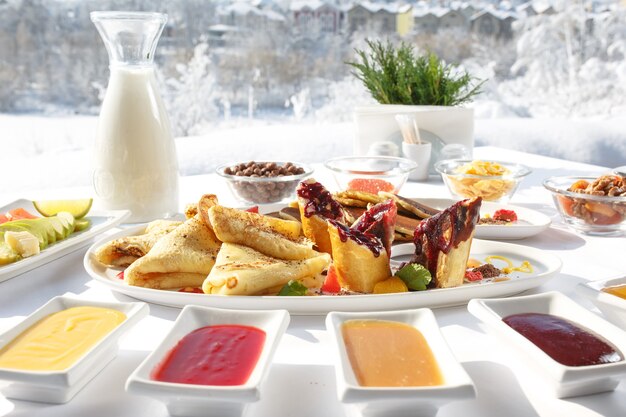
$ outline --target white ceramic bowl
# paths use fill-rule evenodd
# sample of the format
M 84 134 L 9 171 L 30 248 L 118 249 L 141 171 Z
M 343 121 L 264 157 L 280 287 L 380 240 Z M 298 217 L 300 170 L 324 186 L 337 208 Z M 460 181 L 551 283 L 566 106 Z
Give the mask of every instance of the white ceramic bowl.
M 326 319 L 326 327 L 330 334 L 335 346 L 335 368 L 338 398 L 348 407 L 356 408 L 361 414 L 369 416 L 414 416 L 434 416 L 439 408 L 446 403 L 458 400 L 475 398 L 475 391 L 473 382 L 454 356 L 441 334 L 433 313 L 429 308 L 397 311 L 357 313 L 331 312 Z M 341 329 L 343 322 L 354 319 L 369 319 L 401 322 L 413 326 L 423 334 L 433 353 L 442 373 L 445 384 L 440 386 L 418 387 L 368 387 L 360 386 L 354 373 L 348 357 Z
M 129 393 L 149 396 L 165 403 L 170 414 L 174 416 L 198 416 L 233 417 L 240 416 L 248 403 L 258 401 L 260 397 L 260 387 L 267 374 L 271 360 L 278 343 L 290 321 L 287 310 L 229 310 L 192 306 L 186 306 L 179 315 L 173 327 L 156 349 L 145 359 L 127 380 L 126 389 Z M 254 370 L 245 384 L 236 386 L 214 386 L 173 383 L 156 381 L 150 378 L 150 374 L 166 355 L 184 336 L 201 327 L 222 324 L 246 325 L 256 327 L 265 331 L 266 339 L 261 354 Z
M 468 305 L 468 310 L 475 316 L 491 327 L 497 335 L 519 352 L 519 359 L 526 366 L 535 371 L 554 393 L 559 398 L 587 395 L 614 390 L 620 381 L 614 378 L 626 374 L 626 361 L 586 366 L 565 366 L 554 360 L 533 343 L 505 323 L 502 319 L 512 314 L 529 313 L 539 313 L 555 315 L 569 320 L 578 325 L 607 340 L 624 355 L 626 351 L 626 334 L 622 330 L 586 309 L 559 292 L 548 292 L 534 295 L 496 299 L 473 299 Z
M 14 327 L 0 335 L 0 349 L 28 328 L 45 317 L 56 312 L 79 306 L 91 306 L 115 309 L 121 311 L 127 316 L 125 320 L 93 347 L 73 365 L 64 371 L 21 371 L 12 369 L 0 368 L 0 391 L 5 397 L 22 400 L 51 403 L 64 403 L 68 401 L 93 378 L 116 356 L 118 349 L 117 342 L 120 336 L 142 318 L 148 314 L 149 308 L 147 304 L 140 302 L 125 303 L 113 302 L 100 302 L 81 299 L 76 296 L 63 295 L 55 297 Z
M 577 287 L 577 291 L 591 300 L 608 320 L 626 330 L 626 300 L 614 295 L 602 291 L 603 288 L 621 285 L 626 285 L 626 277 L 622 277 L 595 281 L 579 284 Z

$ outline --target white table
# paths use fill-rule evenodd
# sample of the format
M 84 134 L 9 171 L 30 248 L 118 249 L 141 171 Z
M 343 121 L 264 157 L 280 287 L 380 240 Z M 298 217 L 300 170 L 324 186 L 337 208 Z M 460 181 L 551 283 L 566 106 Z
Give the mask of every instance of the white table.
M 462 307 L 434 309 L 443 333 L 454 352 L 476 384 L 477 396 L 475 400 L 452 403 L 440 409 L 438 417 L 461 416 L 467 417 L 594 416 L 626 416 L 626 377 L 614 392 L 585 397 L 558 400 L 541 390 L 531 375 L 517 365 L 513 355 Z M 573 289 L 581 282 L 625 275 L 624 238 L 603 238 L 578 235 L 568 230 L 558 217 L 549 194 L 541 185 L 542 180 L 550 175 L 583 174 L 595 175 L 608 171 L 604 168 L 489 147 L 475 149 L 475 157 L 516 161 L 530 166 L 534 171 L 524 182 L 514 197 L 512 203 L 539 210 L 552 217 L 553 226 L 541 235 L 518 242 L 556 254 L 563 260 L 562 272 L 546 284 L 528 293 L 558 290 L 597 312 L 591 304 L 577 295 Z M 300 416 L 309 417 L 346 415 L 336 398 L 331 345 L 321 317 L 292 317 L 290 325 L 278 348 L 260 401 L 248 409 L 246 417 L 266 416 L 271 417 Z M 167 411 L 161 403 L 147 398 L 125 394 L 124 387 L 127 377 L 164 336 L 179 313 L 178 309 L 152 305 L 150 315 L 122 338 L 119 355 L 70 402 L 64 405 L 50 405 L 8 400 L 0 397 L 0 415 L 31 416 L 104 416 L 167 416 Z M 56 295 L 72 292 L 86 298 L 104 300 L 132 300 L 125 296 L 114 293 L 92 281 L 83 269 L 82 262 L 86 247 L 56 261 L 0 284 L 0 331 L 17 322 Z M 224 185 L 215 175 L 184 177 L 181 184 L 181 203 L 195 202 L 202 193 L 216 192 L 225 204 L 232 202 Z M 28 192 L 24 195 L 4 195 L 0 197 L 0 205 L 19 197 L 43 199 L 91 195 L 89 189 L 61 189 Z M 402 191 L 404 195 L 428 197 L 449 197 L 440 179 L 433 178 L 427 183 L 408 183 Z M 320 168 L 315 175 L 317 179 L 331 184 L 329 173 Z

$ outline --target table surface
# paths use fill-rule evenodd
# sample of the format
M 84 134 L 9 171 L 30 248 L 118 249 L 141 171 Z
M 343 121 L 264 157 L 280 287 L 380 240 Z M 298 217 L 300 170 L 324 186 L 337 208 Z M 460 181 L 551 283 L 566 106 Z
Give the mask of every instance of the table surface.
M 548 394 L 516 359 L 515 354 L 485 329 L 481 323 L 467 312 L 466 306 L 433 309 L 445 338 L 456 356 L 475 383 L 477 394 L 475 399 L 450 403 L 439 410 L 438 417 L 459 416 L 524 416 L 626 416 L 626 377 L 614 392 L 560 400 Z M 576 234 L 567 229 L 556 213 L 550 195 L 541 185 L 542 180 L 553 175 L 602 174 L 606 168 L 491 147 L 479 147 L 474 152 L 476 158 L 515 161 L 531 167 L 533 171 L 522 184 L 510 203 L 538 210 L 552 218 L 552 227 L 539 235 L 516 242 L 555 254 L 563 260 L 563 270 L 555 278 L 526 294 L 557 290 L 597 313 L 590 302 L 578 296 L 574 288 L 582 282 L 626 275 L 626 264 L 623 259 L 624 238 L 593 237 Z M 277 350 L 259 401 L 248 408 L 245 416 L 346 416 L 346 412 L 337 400 L 332 347 L 321 316 L 292 316 L 290 325 Z M 52 405 L 10 400 L 0 397 L 0 415 L 36 416 L 167 416 L 166 406 L 156 400 L 127 394 L 124 389 L 126 379 L 169 330 L 181 310 L 157 305 L 150 305 L 150 315 L 122 337 L 118 356 L 66 405 Z M 89 299 L 132 301 L 129 297 L 112 292 L 91 279 L 83 268 L 82 260 L 87 248 L 82 248 L 57 260 L 0 284 L 0 331 L 7 329 L 55 296 L 70 292 Z M 181 204 L 197 201 L 200 195 L 209 192 L 218 194 L 223 204 L 235 204 L 224 184 L 214 174 L 181 178 Z M 0 206 L 18 198 L 35 199 L 81 197 L 92 194 L 86 187 L 27 192 L 23 195 L 1 195 Z M 439 198 L 450 197 L 440 179 L 432 177 L 428 182 L 408 182 L 402 191 L 404 195 Z M 332 180 L 330 174 L 319 165 L 314 177 L 329 185 Z

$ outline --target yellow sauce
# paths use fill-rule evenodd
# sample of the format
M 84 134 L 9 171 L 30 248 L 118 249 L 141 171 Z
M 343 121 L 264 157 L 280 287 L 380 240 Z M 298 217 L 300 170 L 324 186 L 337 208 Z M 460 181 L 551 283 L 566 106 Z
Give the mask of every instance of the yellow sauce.
M 39 371 L 51 371 L 64 370 L 70 367 L 75 363 L 90 349 L 126 319 L 126 314 L 113 309 L 87 306 L 71 308 L 54 313 L 42 319 L 23 332 L 7 345 L 0 350 L 0 368 Z
M 504 262 L 508 265 L 506 267 L 500 268 L 503 274 L 508 274 L 515 271 L 519 272 L 528 273 L 533 273 L 533 268 L 529 261 L 523 261 L 519 267 L 515 267 L 510 259 L 503 256 L 496 255 L 492 255 L 485 258 L 485 262 L 493 264 L 493 260 L 499 260 Z
M 624 299 L 626 299 L 626 285 L 619 285 L 617 286 L 607 287 L 602 289 L 602 291 Z
M 348 320 L 342 326 L 342 332 L 350 362 L 360 386 L 385 387 L 410 386 L 434 386 L 443 384 L 443 378 L 440 369 L 428 344 L 421 332 L 412 326 L 399 322 L 372 320 Z

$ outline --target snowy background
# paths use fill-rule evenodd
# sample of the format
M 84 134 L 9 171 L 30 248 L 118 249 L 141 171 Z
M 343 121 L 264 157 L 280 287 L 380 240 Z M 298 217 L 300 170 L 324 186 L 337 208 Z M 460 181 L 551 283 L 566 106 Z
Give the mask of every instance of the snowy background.
M 585 8 L 582 1 L 552 1 L 557 13 L 520 19 L 513 24 L 514 36 L 509 40 L 478 38 L 453 30 L 442 30 L 426 40 L 418 34 L 412 39 L 419 49 L 431 48 L 453 62 L 458 62 L 478 79 L 489 79 L 483 93 L 472 105 L 475 112 L 475 145 L 494 145 L 610 167 L 626 165 L 626 8 L 614 0 L 609 7 Z M 272 76 L 252 54 L 247 60 L 233 61 L 244 78 L 226 82 L 217 50 L 200 36 L 184 54 L 163 56 L 177 64 L 172 67 L 160 65 L 160 87 L 176 132 L 179 165 L 182 176 L 209 173 L 225 161 L 255 159 L 285 159 L 306 162 L 322 162 L 330 157 L 351 154 L 354 131 L 352 112 L 355 106 L 372 103 L 370 99 L 342 62 L 353 57 L 353 47 L 362 47 L 365 34 L 347 39 L 333 38 L 319 40 L 326 53 L 339 55 L 331 78 L 321 56 L 309 73 L 290 74 L 296 79 L 287 84 L 288 74 Z M 0 192 L 91 184 L 92 150 L 97 121 L 98 98 L 102 99 L 106 77 L 106 56 L 100 43 L 95 56 L 85 58 L 98 70 L 81 82 L 82 90 L 62 77 L 44 82 L 26 81 L 20 86 L 12 70 L 39 67 L 1 66 L 0 76 L 17 81 L 2 81 L 0 100 L 5 113 L 0 113 L 0 177 Z M 88 72 L 82 61 L 74 69 L 68 61 L 59 67 Z M 291 56 L 298 44 L 283 47 L 281 53 Z M 86 7 L 90 2 L 60 2 L 56 4 Z M 17 39 L 28 32 L 20 22 Z M 0 7 L 12 7 L 19 2 L 0 2 Z M 6 12 L 0 19 L 0 26 L 7 23 Z M 80 23 L 93 32 L 90 21 Z M 9 55 L 0 55 L 0 62 L 10 60 Z M 259 43 L 241 46 L 254 50 Z M 22 110 L 8 108 L 13 104 L 22 106 Z M 63 49 L 62 43 L 50 50 Z M 71 84 L 75 89 L 59 88 Z M 38 15 L 29 18 L 36 23 Z M 100 42 L 95 36 L 90 42 Z

